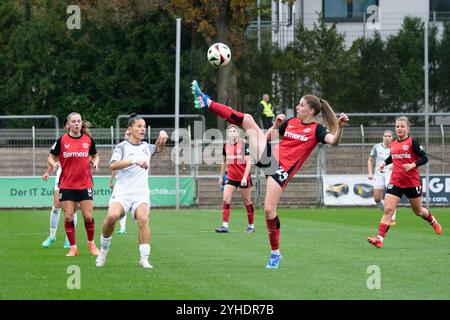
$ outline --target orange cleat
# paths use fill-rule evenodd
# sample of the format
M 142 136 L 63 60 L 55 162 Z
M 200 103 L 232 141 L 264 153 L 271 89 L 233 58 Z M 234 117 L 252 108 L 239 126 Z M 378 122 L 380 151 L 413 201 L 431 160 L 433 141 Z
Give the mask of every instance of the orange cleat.
M 381 248 L 383 246 L 383 242 L 376 236 L 374 237 L 368 237 L 368 242 L 378 248 Z
M 99 255 L 99 251 L 94 242 L 93 240 L 92 242 L 88 242 L 88 247 L 92 256 L 97 256 Z
M 78 251 L 77 247 L 70 247 L 69 252 L 65 255 L 68 256 L 78 256 Z
M 442 228 L 441 226 L 436 219 L 435 219 L 434 223 L 431 224 L 437 234 L 440 235 L 442 232 Z

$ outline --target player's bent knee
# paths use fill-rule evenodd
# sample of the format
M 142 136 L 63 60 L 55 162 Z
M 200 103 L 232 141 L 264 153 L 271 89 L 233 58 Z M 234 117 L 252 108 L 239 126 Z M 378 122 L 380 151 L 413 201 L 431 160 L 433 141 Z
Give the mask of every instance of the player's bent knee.
M 385 215 L 391 215 L 395 212 L 395 208 L 385 207 L 384 214 Z
M 276 210 L 272 208 L 266 208 L 264 209 L 265 213 L 266 219 L 268 218 L 270 219 L 276 216 Z

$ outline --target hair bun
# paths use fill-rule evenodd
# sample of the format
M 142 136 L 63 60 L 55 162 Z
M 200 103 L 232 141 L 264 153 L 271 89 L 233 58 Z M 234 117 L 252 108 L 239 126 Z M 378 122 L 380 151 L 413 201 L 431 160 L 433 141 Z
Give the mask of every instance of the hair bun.
M 130 120 L 138 116 L 136 113 L 131 113 L 129 116 L 129 120 Z

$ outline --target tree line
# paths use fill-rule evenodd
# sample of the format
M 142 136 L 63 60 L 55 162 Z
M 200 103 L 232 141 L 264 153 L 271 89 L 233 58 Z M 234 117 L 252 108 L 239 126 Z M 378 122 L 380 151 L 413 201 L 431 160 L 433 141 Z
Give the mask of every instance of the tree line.
M 283 112 L 288 108 L 294 108 L 301 96 L 308 93 L 314 93 L 328 100 L 336 111 L 357 112 L 420 112 L 424 104 L 423 40 L 424 36 L 424 23 L 418 18 L 406 17 L 399 33 L 383 41 L 379 33 L 370 38 L 358 39 L 349 49 L 344 46 L 344 35 L 338 33 L 335 26 L 318 19 L 313 29 L 306 29 L 299 20 L 296 25 L 294 41 L 283 50 L 273 45 L 263 46 L 259 52 L 256 47 L 256 40 L 245 38 L 245 29 L 255 15 L 255 1 L 170 0 L 148 1 L 142 0 L 80 1 L 82 25 L 81 30 L 68 30 L 66 26 L 68 0 L 3 0 L 0 5 L 0 114 L 7 115 L 29 114 L 55 114 L 61 119 L 72 111 L 78 111 L 98 127 L 108 127 L 115 124 L 116 115 L 132 112 L 143 113 L 173 113 L 175 101 L 175 17 L 182 17 L 182 29 L 180 107 L 182 113 L 195 113 L 189 86 L 192 79 L 197 79 L 214 98 L 246 112 L 254 113 L 263 93 L 269 93 L 278 111 Z M 450 24 L 444 23 L 442 36 L 438 37 L 437 27 L 431 26 L 429 31 L 430 111 L 450 111 Z M 231 64 L 222 68 L 214 68 L 206 62 L 206 51 L 209 45 L 218 41 L 229 43 L 233 56 Z M 214 127 L 216 121 L 207 121 Z M 204 114 L 214 120 L 214 116 Z

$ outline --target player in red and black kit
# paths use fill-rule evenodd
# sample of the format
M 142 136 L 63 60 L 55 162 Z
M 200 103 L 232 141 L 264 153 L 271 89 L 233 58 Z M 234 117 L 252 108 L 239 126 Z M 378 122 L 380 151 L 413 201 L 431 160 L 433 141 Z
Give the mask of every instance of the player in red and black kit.
M 249 155 L 248 145 L 239 137 L 239 127 L 235 125 L 230 125 L 227 129 L 227 137 L 229 141 L 228 143 L 224 144 L 223 151 L 224 160 L 222 164 L 218 183 L 221 188 L 223 182 L 222 178 L 228 166 L 227 177 L 223 192 L 222 215 L 222 226 L 215 229 L 216 232 L 223 233 L 227 233 L 230 213 L 230 206 L 233 193 L 239 186 L 242 198 L 247 211 L 248 222 L 247 233 L 252 233 L 255 231 L 254 224 L 254 208 L 251 199 L 251 189 L 252 183 L 250 174 L 251 166 L 251 161 Z
M 197 109 L 206 108 L 232 123 L 241 126 L 249 140 L 250 152 L 257 162 L 257 166 L 264 168 L 267 179 L 266 194 L 264 204 L 267 228 L 272 251 L 266 268 L 278 268 L 281 260 L 281 255 L 279 250 L 280 222 L 276 212 L 277 206 L 284 189 L 289 181 L 305 161 L 319 142 L 334 145 L 338 145 L 343 133 L 343 128 L 348 121 L 348 116 L 342 113 L 338 119 L 328 102 L 313 95 L 306 95 L 301 98 L 299 103 L 296 107 L 297 115 L 296 117 L 285 120 L 285 115 L 278 115 L 273 126 L 264 133 L 258 126 L 251 115 L 241 113 L 227 106 L 213 101 L 201 91 L 195 79 L 191 88 L 195 99 L 194 103 Z M 270 142 L 276 135 L 277 131 L 281 137 L 280 144 L 272 149 Z M 314 121 L 314 117 L 321 113 L 323 120 L 331 132 L 327 131 L 324 126 Z
M 442 228 L 436 219 L 427 209 L 422 206 L 422 186 L 418 167 L 427 163 L 429 159 L 417 140 L 409 136 L 410 127 L 410 123 L 407 117 L 400 117 L 396 119 L 396 129 L 397 139 L 392 142 L 390 146 L 390 155 L 380 166 L 380 171 L 384 172 L 384 166 L 388 165 L 392 163 L 392 173 L 385 197 L 385 203 L 384 214 L 381 220 L 377 236 L 368 238 L 368 242 L 378 248 L 382 248 L 384 238 L 389 229 L 392 217 L 403 194 L 408 198 L 412 209 L 416 215 L 429 222 L 437 234 L 441 234 Z
M 49 155 L 48 162 L 55 170 L 60 165 L 62 170 L 59 182 L 60 194 L 60 204 L 65 214 L 65 230 L 70 243 L 70 248 L 67 256 L 77 256 L 78 252 L 75 239 L 75 229 L 73 221 L 73 216 L 75 208 L 77 202 L 79 202 L 84 220 L 88 241 L 88 247 L 92 256 L 97 256 L 99 252 L 94 242 L 94 237 L 95 223 L 92 216 L 93 208 L 93 184 L 90 167 L 91 162 L 96 171 L 98 169 L 99 157 L 93 140 L 90 135 L 89 128 L 89 123 L 82 121 L 80 114 L 74 112 L 68 115 L 67 120 L 68 132 L 59 138 L 52 147 Z

